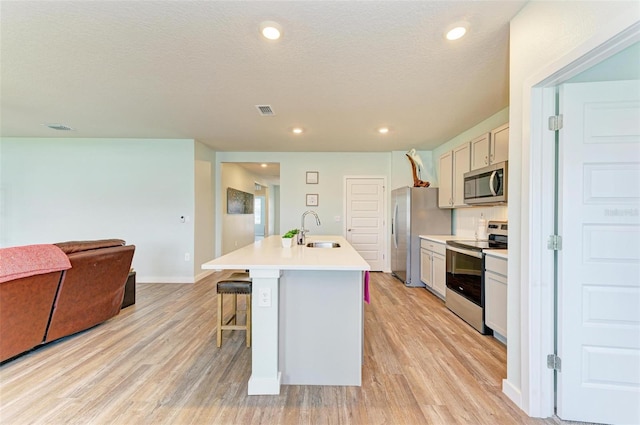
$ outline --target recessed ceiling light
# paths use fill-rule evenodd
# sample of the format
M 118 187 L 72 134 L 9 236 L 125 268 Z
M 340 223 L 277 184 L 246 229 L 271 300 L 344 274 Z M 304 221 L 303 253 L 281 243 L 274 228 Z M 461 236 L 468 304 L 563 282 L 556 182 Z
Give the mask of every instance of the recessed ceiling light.
M 451 29 L 447 32 L 445 37 L 449 40 L 453 41 L 461 38 L 466 34 L 467 30 L 466 26 L 462 25 L 458 25 Z
M 378 129 L 378 132 L 381 134 L 387 134 L 389 132 L 389 128 L 387 127 L 382 127 Z
M 262 168 L 266 168 L 267 166 L 267 164 L 266 163 L 262 163 L 261 166 Z
M 276 40 L 280 38 L 282 34 L 282 27 L 278 23 L 271 21 L 264 21 L 260 26 L 260 31 L 262 35 L 266 38 L 270 40 Z
M 297 127 L 295 128 L 293 128 L 292 131 L 294 134 L 300 134 L 304 132 L 305 131 L 301 128 Z

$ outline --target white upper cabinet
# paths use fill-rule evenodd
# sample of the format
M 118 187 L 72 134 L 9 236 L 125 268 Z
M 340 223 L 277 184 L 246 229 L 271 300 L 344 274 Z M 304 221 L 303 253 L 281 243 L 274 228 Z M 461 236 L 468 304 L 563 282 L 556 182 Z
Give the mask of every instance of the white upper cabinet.
M 468 142 L 458 147 L 441 155 L 439 161 L 440 168 L 439 185 L 439 208 L 453 208 L 467 206 L 464 203 L 464 182 L 463 175 L 470 170 L 470 147 Z
M 478 169 L 496 163 L 508 160 L 509 136 L 509 124 L 507 123 L 471 141 L 471 170 Z
M 440 156 L 439 161 L 439 171 L 440 173 L 439 180 L 438 203 L 440 208 L 453 208 L 453 151 L 448 151 Z
M 464 202 L 464 173 L 470 171 L 470 148 L 469 143 L 466 143 L 453 150 L 453 207 L 462 207 L 467 205 Z
M 506 161 L 508 160 L 509 144 L 509 125 L 508 123 L 491 131 L 490 142 L 491 140 L 490 153 L 490 164 Z
M 484 167 L 489 165 L 490 137 L 490 133 L 486 133 L 481 136 L 475 139 L 470 142 L 471 150 L 471 169 L 473 170 Z

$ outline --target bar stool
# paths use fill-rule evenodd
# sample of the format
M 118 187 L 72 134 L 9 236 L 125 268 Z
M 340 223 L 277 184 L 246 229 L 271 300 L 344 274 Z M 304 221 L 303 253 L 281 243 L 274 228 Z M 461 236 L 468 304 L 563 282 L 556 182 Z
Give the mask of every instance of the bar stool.
M 246 346 L 250 348 L 251 342 L 251 300 L 252 282 L 248 272 L 233 273 L 229 278 L 221 280 L 217 283 L 218 305 L 217 345 L 220 348 L 222 341 L 222 330 L 246 330 Z M 236 323 L 237 315 L 237 294 L 246 295 L 246 318 L 245 325 L 239 325 Z M 223 323 L 223 298 L 224 294 L 229 294 L 233 296 L 232 300 L 233 310 L 232 315 L 226 323 Z

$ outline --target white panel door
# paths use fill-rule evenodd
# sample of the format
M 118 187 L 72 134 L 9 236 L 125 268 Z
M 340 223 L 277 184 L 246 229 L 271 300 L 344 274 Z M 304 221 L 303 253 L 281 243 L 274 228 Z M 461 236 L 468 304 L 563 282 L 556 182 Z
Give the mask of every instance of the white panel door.
M 385 218 L 384 199 L 384 178 L 356 178 L 348 177 L 346 181 L 346 239 L 370 265 L 372 271 L 383 271 L 385 264 L 385 243 L 384 238 L 385 234 L 384 227 Z
M 560 109 L 565 125 L 560 131 L 559 170 L 559 230 L 563 244 L 558 256 L 558 354 L 562 361 L 561 370 L 557 375 L 557 413 L 561 419 L 603 423 L 640 424 L 640 81 L 618 81 L 614 82 L 567 84 L 560 88 Z

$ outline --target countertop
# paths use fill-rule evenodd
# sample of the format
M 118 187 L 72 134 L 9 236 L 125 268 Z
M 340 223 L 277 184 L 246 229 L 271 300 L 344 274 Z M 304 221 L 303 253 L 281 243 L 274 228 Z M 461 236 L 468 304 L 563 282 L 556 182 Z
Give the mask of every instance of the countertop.
M 202 264 L 201 268 L 208 270 L 241 269 L 300 270 L 370 270 L 370 266 L 348 242 L 344 237 L 333 235 L 311 235 L 306 236 L 306 243 L 317 241 L 333 241 L 341 244 L 340 248 L 312 248 L 304 246 L 294 245 L 289 248 L 282 247 L 280 235 L 270 236 L 264 239 Z
M 495 257 L 500 258 L 507 260 L 508 258 L 508 250 L 506 249 L 485 249 L 484 252 L 487 256 L 488 255 Z
M 419 235 L 419 238 L 429 240 L 438 243 L 446 243 L 447 240 L 469 240 L 474 238 L 451 235 Z
M 472 240 L 475 238 L 470 237 L 451 235 L 418 235 L 422 239 L 429 240 L 438 243 L 445 244 L 449 240 Z M 508 249 L 485 249 L 483 252 L 487 255 L 491 255 L 491 256 L 504 259 L 508 259 Z

